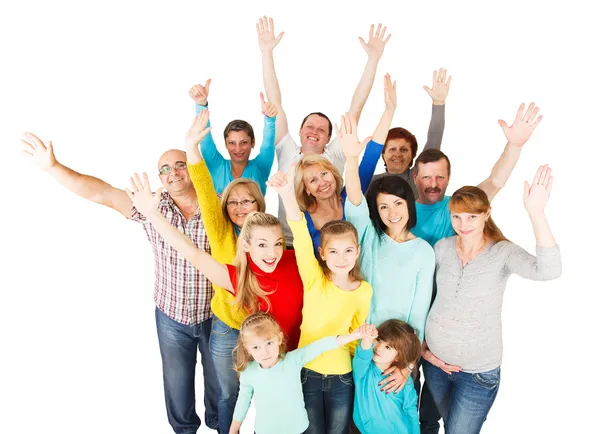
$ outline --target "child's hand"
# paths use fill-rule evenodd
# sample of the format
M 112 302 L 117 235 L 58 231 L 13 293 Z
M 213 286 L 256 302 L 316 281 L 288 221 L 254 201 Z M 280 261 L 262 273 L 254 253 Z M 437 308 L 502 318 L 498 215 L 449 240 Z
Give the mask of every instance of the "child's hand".
M 355 331 L 359 333 L 362 339 L 368 339 L 372 340 L 376 338 L 378 336 L 378 332 L 376 327 L 372 324 L 364 324 L 360 326 L 355 330 Z

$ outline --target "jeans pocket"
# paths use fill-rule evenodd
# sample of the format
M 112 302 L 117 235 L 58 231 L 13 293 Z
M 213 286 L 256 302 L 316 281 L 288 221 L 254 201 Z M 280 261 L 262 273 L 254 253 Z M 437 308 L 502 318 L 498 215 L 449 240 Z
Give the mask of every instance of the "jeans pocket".
M 211 333 L 216 335 L 223 336 L 227 335 L 232 329 L 232 328 L 220 320 L 215 317 L 213 317 L 213 319 L 211 329 Z
M 352 372 L 348 372 L 350 373 L 339 375 L 338 376 L 339 380 L 344 384 L 348 386 L 352 386 L 354 383 L 353 377 L 353 373 Z
M 499 386 L 500 379 L 500 368 L 497 368 L 490 371 L 479 373 L 473 374 L 474 380 L 480 385 L 488 389 L 493 389 Z

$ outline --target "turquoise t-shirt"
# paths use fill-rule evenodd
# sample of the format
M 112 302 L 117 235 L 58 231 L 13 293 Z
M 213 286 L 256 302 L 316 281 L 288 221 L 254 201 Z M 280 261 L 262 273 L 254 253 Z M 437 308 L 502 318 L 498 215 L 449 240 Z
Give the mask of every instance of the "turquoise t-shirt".
M 252 395 L 255 399 L 256 416 L 254 431 L 258 434 L 279 434 L 284 433 L 299 434 L 305 431 L 309 425 L 308 416 L 305 407 L 300 376 L 301 369 L 307 363 L 326 351 L 337 348 L 336 337 L 330 336 L 314 342 L 304 347 L 287 353 L 284 359 L 279 361 L 272 367 L 267 369 L 263 368 L 255 361 L 249 363 L 246 369 L 241 373 L 239 393 L 232 420 L 243 421 L 250 406 Z
M 450 196 L 445 196 L 443 200 L 435 204 L 427 205 L 415 202 L 417 218 L 417 222 L 415 226 L 411 231 L 415 236 L 422 238 L 426 241 L 433 247 L 440 239 L 455 235 L 455 233 L 452 227 L 450 213 L 448 205 L 449 205 Z
M 357 427 L 362 434 L 419 434 L 420 432 L 417 404 L 418 400 L 413 380 L 410 376 L 400 392 L 387 394 L 381 391 L 378 385 L 382 378 L 382 371 L 372 362 L 373 348 L 367 350 L 363 349 L 359 343 L 353 361 L 353 376 L 355 384 L 355 391 L 353 419 Z
M 425 241 L 419 238 L 400 243 L 384 234 L 380 237 L 377 233 L 370 217 L 366 200 L 364 196 L 360 205 L 354 206 L 348 199 L 345 204 L 346 220 L 352 223 L 357 229 L 359 242 L 361 246 L 360 266 L 363 277 L 373 286 L 373 291 L 368 322 L 378 326 L 388 319 L 400 319 L 410 324 L 417 331 L 420 341 L 424 340 L 425 325 L 431 302 L 435 264 L 435 256 L 433 248 Z

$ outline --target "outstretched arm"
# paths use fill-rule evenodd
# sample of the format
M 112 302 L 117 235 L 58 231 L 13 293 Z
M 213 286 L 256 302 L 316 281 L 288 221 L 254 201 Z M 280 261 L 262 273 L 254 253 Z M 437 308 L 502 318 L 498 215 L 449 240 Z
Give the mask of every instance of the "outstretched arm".
M 217 149 L 216 143 L 214 141 L 212 134 L 209 129 L 208 134 L 204 135 L 200 143 L 202 154 L 210 171 L 213 171 L 221 165 L 226 163 L 225 159 Z M 208 110 L 207 101 L 211 79 L 208 79 L 205 85 L 203 86 L 199 84 L 195 85 L 189 90 L 189 94 L 195 103 L 195 110 L 197 117 L 204 111 Z M 210 128 L 210 120 L 208 120 L 208 125 Z
M 126 191 L 134 205 L 152 224 L 165 241 L 180 253 L 189 261 L 214 284 L 227 290 L 233 293 L 233 288 L 230 280 L 228 271 L 226 266 L 218 262 L 209 254 L 197 248 L 190 239 L 181 232 L 174 226 L 159 212 L 157 208 L 161 193 L 163 189 L 162 187 L 153 195 L 147 174 L 143 172 L 143 181 L 136 172 L 131 179 L 131 184 L 132 190 L 127 189 Z
M 61 184 L 77 195 L 93 202 L 110 207 L 128 218 L 131 217 L 132 209 L 132 204 L 125 191 L 114 187 L 102 180 L 91 176 L 79 173 L 63 165 L 56 160 L 51 141 L 44 142 L 35 135 L 31 133 L 24 133 L 23 137 L 21 140 L 24 154 L 32 158 L 37 166 L 48 173 Z
M 276 130 L 277 108 L 271 101 L 265 101 L 263 93 L 260 93 L 261 107 L 261 112 L 264 117 L 263 140 L 260 149 L 259 155 L 253 160 L 263 175 L 264 173 L 264 179 L 268 178 L 272 167 L 275 155 L 275 138 Z
M 256 26 L 259 45 L 262 56 L 262 60 L 263 82 L 266 93 L 267 99 L 275 105 L 278 112 L 276 122 L 276 128 L 275 143 L 278 144 L 288 133 L 288 124 L 286 115 L 282 105 L 281 91 L 275 69 L 273 51 L 280 41 L 284 34 L 282 31 L 276 38 L 274 32 L 274 22 L 272 18 L 265 17 L 260 18 Z
M 361 187 L 361 182 L 359 172 L 358 157 L 371 138 L 364 139 L 362 143 L 357 139 L 357 122 L 355 117 L 346 113 L 341 119 L 341 128 L 335 124 L 335 130 L 341 147 L 346 158 L 346 190 L 347 198 L 353 205 L 358 206 L 362 201 L 363 194 Z
M 449 91 L 451 80 L 451 75 L 446 79 L 447 70 L 441 67 L 438 71 L 433 71 L 433 80 L 432 89 L 424 85 L 424 88 L 432 99 L 432 113 L 427 137 L 427 141 L 422 151 L 429 149 L 440 149 L 445 125 L 445 101 Z
M 525 105 L 521 104 L 519 108 L 513 124 L 509 127 L 503 119 L 498 121 L 504 132 L 507 139 L 507 143 L 503 152 L 491 171 L 490 176 L 477 186 L 485 191 L 490 201 L 490 202 L 505 184 L 510 176 L 520 156 L 523 145 L 527 142 L 542 119 L 542 116 L 537 116 L 539 109 L 534 103 L 531 103 L 525 112 Z
M 363 38 L 359 36 L 359 40 L 368 57 L 363 73 L 352 97 L 349 113 L 355 116 L 358 122 L 360 118 L 363 108 L 367 100 L 372 88 L 378 64 L 383 54 L 384 49 L 392 34 L 385 35 L 387 27 L 378 24 L 376 31 L 373 24 L 370 27 L 368 42 L 365 42 Z
M 553 183 L 552 170 L 547 164 L 538 169 L 531 186 L 525 180 L 523 199 L 525 207 L 530 217 L 534 232 L 537 246 L 546 248 L 555 246 L 557 244 L 551 230 L 545 214 L 545 210 Z

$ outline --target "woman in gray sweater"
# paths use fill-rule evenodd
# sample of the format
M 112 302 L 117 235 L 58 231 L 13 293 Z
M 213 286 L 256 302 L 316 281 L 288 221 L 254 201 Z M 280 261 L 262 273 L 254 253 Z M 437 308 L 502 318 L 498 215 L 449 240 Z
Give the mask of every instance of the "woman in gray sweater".
M 477 187 L 463 187 L 454 193 L 449 203 L 453 228 L 458 235 L 440 240 L 435 244 L 437 295 L 427 318 L 423 356 L 423 367 L 427 386 L 444 420 L 445 432 L 449 434 L 479 433 L 498 392 L 502 354 L 502 333 L 501 316 L 502 300 L 508 278 L 512 273 L 531 280 L 551 280 L 561 275 L 561 261 L 559 248 L 552 234 L 544 212 L 552 185 L 551 169 L 547 165 L 539 168 L 531 186 L 525 181 L 523 201 L 531 220 L 537 244 L 535 257 L 506 239 L 490 217 L 491 208 L 486 194 Z

